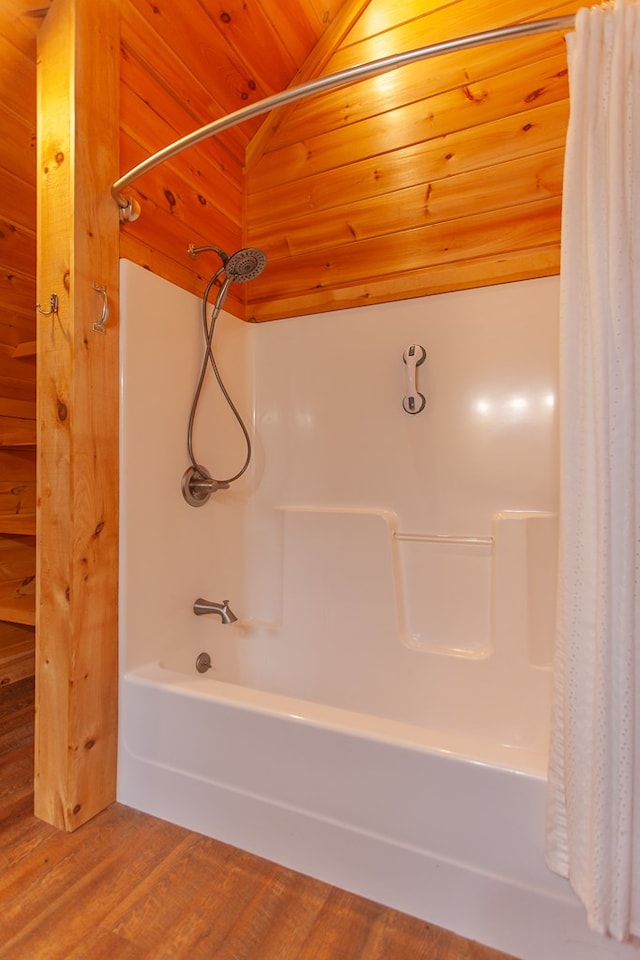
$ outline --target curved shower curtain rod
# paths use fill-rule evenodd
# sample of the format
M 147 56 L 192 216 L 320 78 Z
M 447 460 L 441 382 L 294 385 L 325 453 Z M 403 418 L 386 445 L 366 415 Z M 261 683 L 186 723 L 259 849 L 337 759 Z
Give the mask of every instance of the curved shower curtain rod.
M 207 138 L 274 109 L 323 92 L 384 73 L 400 67 L 447 53 L 471 48 L 502 40 L 572 28 L 576 18 L 571 15 L 512 25 L 437 43 L 361 64 L 313 80 L 268 97 L 207 124 L 163 148 L 135 166 L 114 182 L 111 188 L 112 195 L 120 207 L 120 218 L 122 222 L 136 220 L 140 211 L 136 200 L 122 193 L 133 181 L 175 155 Z

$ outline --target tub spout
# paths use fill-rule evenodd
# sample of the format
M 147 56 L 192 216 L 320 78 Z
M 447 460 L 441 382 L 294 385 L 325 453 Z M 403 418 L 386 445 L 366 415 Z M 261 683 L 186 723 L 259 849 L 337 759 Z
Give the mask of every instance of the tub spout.
M 229 607 L 229 600 L 224 600 L 221 604 L 216 602 L 206 600 L 202 598 L 198 598 L 195 602 L 193 608 L 194 613 L 198 616 L 208 614 L 216 614 L 220 616 L 223 624 L 229 624 L 237 621 L 237 617 Z

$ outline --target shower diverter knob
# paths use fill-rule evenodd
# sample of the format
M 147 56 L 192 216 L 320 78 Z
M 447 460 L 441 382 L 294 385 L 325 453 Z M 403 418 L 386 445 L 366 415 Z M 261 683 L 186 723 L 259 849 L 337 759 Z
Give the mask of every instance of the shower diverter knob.
M 416 369 L 426 360 L 426 351 L 424 347 L 418 344 L 412 344 L 404 351 L 403 360 L 407 368 L 407 393 L 402 402 L 405 412 L 412 414 L 416 414 L 422 411 L 426 404 L 426 399 L 422 394 L 418 392 L 416 384 Z

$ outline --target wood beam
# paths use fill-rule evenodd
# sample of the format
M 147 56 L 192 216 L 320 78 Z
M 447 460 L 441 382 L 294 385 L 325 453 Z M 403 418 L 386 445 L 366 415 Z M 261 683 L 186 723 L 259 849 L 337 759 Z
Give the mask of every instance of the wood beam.
M 38 301 L 46 309 L 54 292 L 59 304 L 57 313 L 38 317 L 37 428 L 38 452 L 37 520 L 38 524 L 36 631 L 36 746 L 35 812 L 38 817 L 65 830 L 73 830 L 115 799 L 117 708 L 118 371 L 118 210 L 110 195 L 110 185 L 118 174 L 119 13 L 117 0 L 54 0 L 38 37 Z M 100 316 L 102 303 L 93 283 L 106 287 L 110 312 L 105 333 L 94 332 L 92 325 Z

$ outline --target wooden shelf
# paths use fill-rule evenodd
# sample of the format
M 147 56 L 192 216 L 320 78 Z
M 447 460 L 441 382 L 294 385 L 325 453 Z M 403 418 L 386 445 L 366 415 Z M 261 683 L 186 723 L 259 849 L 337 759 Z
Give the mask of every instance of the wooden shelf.
M 35 357 L 37 354 L 37 341 L 30 341 L 18 344 L 13 350 L 11 354 L 12 358 L 31 357 Z

